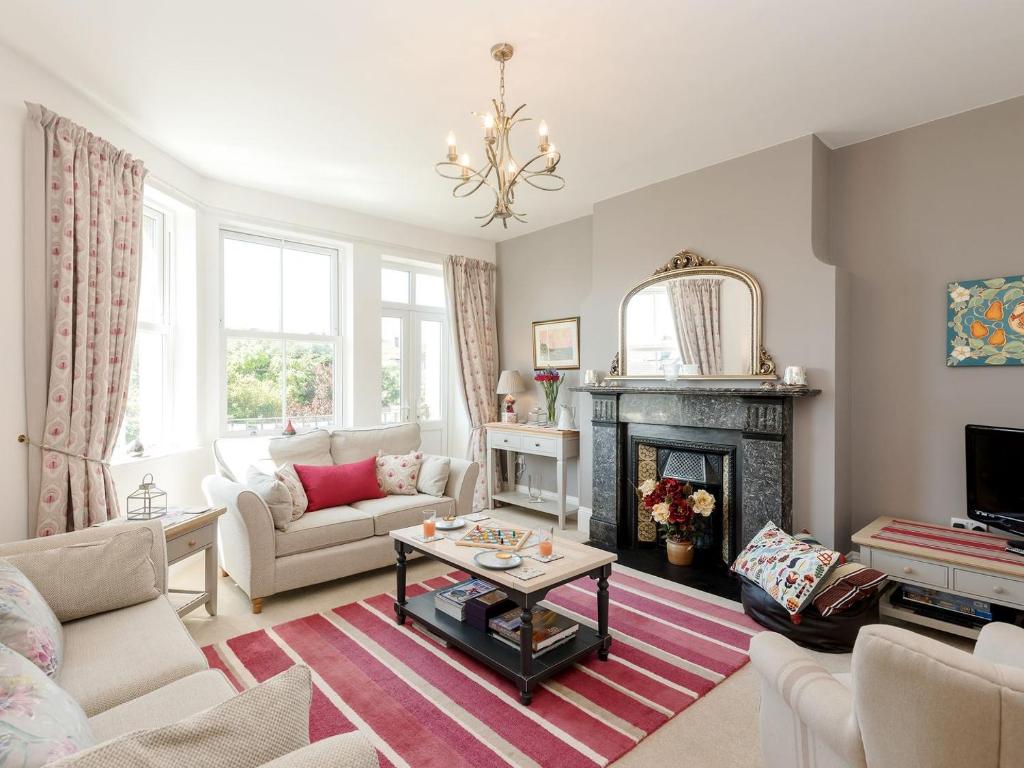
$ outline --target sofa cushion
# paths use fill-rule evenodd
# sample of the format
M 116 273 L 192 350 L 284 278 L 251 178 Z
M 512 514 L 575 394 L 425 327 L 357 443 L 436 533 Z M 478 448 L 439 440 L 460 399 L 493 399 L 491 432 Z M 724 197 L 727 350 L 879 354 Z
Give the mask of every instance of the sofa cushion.
M 434 509 L 439 517 L 456 512 L 454 499 L 446 497 L 440 498 L 425 494 L 389 496 L 383 498 L 357 502 L 351 505 L 355 509 L 372 517 L 374 535 L 386 535 L 391 531 L 419 524 L 423 521 L 423 512 L 428 509 Z
M 418 423 L 412 422 L 396 425 L 368 428 L 334 430 L 330 436 L 330 450 L 335 464 L 344 464 L 363 459 L 369 456 L 375 456 L 381 451 L 386 454 L 404 454 L 420 448 L 420 428 Z
M 180 768 L 187 765 L 216 766 L 220 768 L 256 768 L 309 744 L 309 710 L 311 699 L 310 671 L 307 667 L 298 665 L 212 708 L 168 726 L 130 733 L 54 763 L 52 768 L 109 768 L 113 766 L 145 766 L 149 768 Z
M 292 494 L 286 484 L 274 474 L 266 474 L 254 466 L 250 466 L 246 471 L 245 482 L 247 488 L 257 494 L 262 499 L 269 509 L 275 528 L 279 530 L 287 530 L 292 520 L 294 507 Z
M 408 454 L 392 455 L 379 454 L 376 459 L 376 470 L 378 485 L 383 492 L 389 495 L 415 495 L 417 491 L 417 483 L 425 455 L 418 451 L 414 451 Z
M 451 459 L 448 457 L 425 455 L 417 483 L 417 490 L 421 493 L 439 497 L 444 495 L 450 472 Z
M 152 557 L 155 534 L 151 527 L 136 526 L 112 535 L 109 539 L 81 542 L 30 554 L 12 555 L 7 559 L 26 574 L 38 588 L 59 621 L 65 622 L 126 607 L 157 598 L 162 593 L 157 587 L 157 573 Z
M 0 643 L 33 663 L 46 675 L 53 677 L 57 675 L 64 656 L 64 643 L 62 627 L 57 618 L 29 577 L 7 560 L 0 560 Z
M 328 466 L 334 463 L 331 456 L 331 434 L 321 428 L 307 433 L 291 436 L 270 438 L 268 445 L 268 453 L 276 466 L 287 464 L 299 464 L 317 466 Z
M 374 533 L 374 522 L 372 516 L 368 513 L 349 506 L 339 506 L 307 512 L 299 519 L 291 523 L 288 530 L 276 532 L 276 556 L 280 557 L 329 547 L 371 537 Z
M 308 503 L 307 512 L 332 507 L 347 505 L 357 501 L 381 497 L 385 495 L 379 484 L 376 469 L 376 457 L 369 457 L 363 460 L 350 463 L 330 466 L 313 466 L 296 464 L 295 468 L 307 496 Z
M 166 597 L 161 597 L 126 608 L 77 620 L 64 625 L 65 658 L 57 681 L 78 701 L 88 716 L 92 716 L 193 673 L 207 669 L 208 664 Z
M 89 725 L 97 742 L 115 738 L 135 730 L 163 727 L 215 706 L 234 696 L 236 691 L 220 670 L 209 669 L 182 678 L 135 699 L 126 702 L 103 712 L 89 719 Z
M 292 464 L 286 464 L 277 469 L 275 477 L 285 485 L 289 493 L 292 505 L 291 520 L 298 520 L 308 509 L 308 498 L 300 480 Z

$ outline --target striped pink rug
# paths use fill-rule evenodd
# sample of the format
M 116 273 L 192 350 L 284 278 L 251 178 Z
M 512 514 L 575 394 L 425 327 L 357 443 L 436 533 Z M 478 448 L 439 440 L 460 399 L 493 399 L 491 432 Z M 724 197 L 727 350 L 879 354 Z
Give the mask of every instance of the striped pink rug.
M 607 663 L 593 656 L 543 683 L 535 692 L 531 707 L 520 706 L 515 685 L 457 650 L 442 647 L 408 625 L 400 628 L 393 620 L 393 595 L 384 594 L 230 639 L 203 649 L 211 665 L 224 671 L 240 691 L 300 662 L 312 668 L 314 685 L 310 732 L 313 741 L 359 728 L 378 748 L 381 766 L 603 766 L 613 761 L 747 663 L 750 637 L 761 629 L 741 613 L 738 605 L 701 599 L 701 593 L 625 568 L 616 567 L 610 582 L 610 621 L 613 643 Z M 587 578 L 550 592 L 548 606 L 596 627 L 596 584 Z M 409 597 L 458 581 L 465 575 L 457 572 L 409 587 Z

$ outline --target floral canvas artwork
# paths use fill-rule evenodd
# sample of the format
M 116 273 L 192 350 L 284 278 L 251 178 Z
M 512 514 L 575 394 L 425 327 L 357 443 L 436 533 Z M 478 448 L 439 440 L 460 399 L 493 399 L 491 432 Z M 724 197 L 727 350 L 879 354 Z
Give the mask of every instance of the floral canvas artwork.
M 962 281 L 948 284 L 947 366 L 953 367 L 991 365 L 1024 365 L 1024 276 L 1019 275 L 983 280 Z

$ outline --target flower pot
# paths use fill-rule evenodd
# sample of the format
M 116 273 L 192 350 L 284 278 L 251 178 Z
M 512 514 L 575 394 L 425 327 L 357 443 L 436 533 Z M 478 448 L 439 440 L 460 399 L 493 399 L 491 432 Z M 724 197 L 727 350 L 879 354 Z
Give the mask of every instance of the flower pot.
M 667 557 L 669 562 L 675 565 L 688 566 L 692 564 L 694 556 L 694 546 L 692 541 L 675 541 L 667 538 L 666 543 Z

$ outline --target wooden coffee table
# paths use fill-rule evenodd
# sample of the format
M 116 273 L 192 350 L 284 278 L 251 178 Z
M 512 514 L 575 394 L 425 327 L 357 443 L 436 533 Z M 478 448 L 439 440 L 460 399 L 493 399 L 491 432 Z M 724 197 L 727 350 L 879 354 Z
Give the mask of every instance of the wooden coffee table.
M 524 556 L 524 565 L 542 570 L 543 574 L 528 580 L 517 578 L 515 569 L 505 571 L 482 568 L 472 558 L 484 549 L 456 545 L 452 538 L 426 543 L 414 538 L 422 532 L 422 526 L 418 526 L 390 531 L 395 543 L 397 584 L 394 608 L 399 625 L 410 618 L 469 655 L 517 683 L 522 704 L 530 705 L 535 685 L 595 651 L 601 660 L 607 660 L 611 641 L 608 629 L 608 580 L 615 554 L 564 539 L 556 539 L 554 551 L 564 557 L 546 564 Z M 407 600 L 406 591 L 406 559 L 412 550 L 495 584 L 521 609 L 523 629 L 518 650 L 463 622 L 457 620 L 435 609 L 433 591 Z M 589 577 L 597 581 L 597 603 L 598 625 L 596 631 L 582 623 L 573 639 L 535 658 L 532 649 L 532 609 L 550 590 L 582 577 Z M 516 527 L 495 519 L 488 519 L 470 525 Z M 448 533 L 457 538 L 469 529 L 465 527 Z M 520 555 L 536 552 L 536 545 L 521 549 Z

